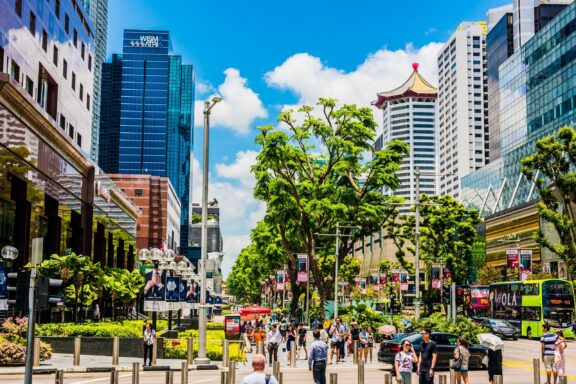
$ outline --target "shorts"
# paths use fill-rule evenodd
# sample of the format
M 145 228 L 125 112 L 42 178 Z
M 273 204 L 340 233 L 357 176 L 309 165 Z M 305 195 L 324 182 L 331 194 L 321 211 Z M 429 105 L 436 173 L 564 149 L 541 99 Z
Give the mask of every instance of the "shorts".
M 298 342 L 298 346 L 301 347 L 305 347 L 306 345 L 306 344 L 305 340 L 299 340 Z
M 468 369 L 460 369 L 456 370 L 453 371 L 460 373 L 462 377 L 467 377 L 468 375 Z
M 364 343 L 359 343 L 358 346 L 359 349 L 363 349 L 366 348 L 366 344 Z
M 555 356 L 553 355 L 544 355 L 543 360 L 544 365 L 546 372 L 556 372 L 557 370 L 555 364 Z
M 340 346 L 339 342 L 337 341 L 331 341 L 330 344 L 331 348 L 339 348 Z

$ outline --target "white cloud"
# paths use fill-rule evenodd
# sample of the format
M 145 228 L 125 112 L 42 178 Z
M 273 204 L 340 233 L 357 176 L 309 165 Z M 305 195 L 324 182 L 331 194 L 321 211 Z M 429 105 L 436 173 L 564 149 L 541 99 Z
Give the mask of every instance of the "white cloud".
M 318 58 L 305 53 L 295 54 L 265 75 L 265 80 L 269 86 L 284 90 L 289 90 L 299 98 L 297 104 L 315 105 L 319 97 L 333 97 L 338 99 L 339 103 L 352 103 L 366 106 L 376 99 L 376 93 L 399 87 L 412 73 L 412 62 L 420 63 L 419 70 L 426 80 L 435 85 L 437 77 L 437 54 L 443 45 L 442 43 L 430 43 L 420 48 L 415 48 L 411 45 L 407 45 L 405 49 L 392 51 L 387 49 L 382 49 L 368 56 L 355 70 L 348 72 L 326 65 Z
M 256 119 L 268 117 L 268 113 L 259 97 L 260 96 L 247 86 L 247 79 L 240 76 L 239 70 L 233 68 L 229 68 L 224 71 L 225 79 L 223 83 L 218 86 L 217 92 L 210 96 L 204 98 L 208 100 L 217 93 L 223 100 L 217 105 L 213 109 L 210 116 L 210 122 L 213 127 L 221 127 L 229 129 L 240 135 L 245 135 L 249 133 L 251 126 Z M 203 122 L 203 115 L 204 101 L 195 101 L 195 126 L 202 126 Z
M 220 210 L 220 222 L 224 245 L 224 254 L 223 271 L 226 276 L 229 272 L 234 261 L 242 249 L 250 243 L 249 232 L 264 215 L 265 211 L 265 204 L 253 198 L 253 188 L 256 180 L 250 169 L 256 160 L 257 152 L 250 150 L 237 152 L 233 163 L 215 163 L 215 174 L 209 174 L 209 201 L 214 198 L 218 199 Z M 194 175 L 194 180 L 192 190 L 194 202 L 201 202 L 201 194 L 202 172 L 198 160 L 194 158 L 192 162 L 192 171 Z
M 195 81 L 195 85 L 196 97 L 200 97 L 205 95 L 206 94 L 214 91 L 214 87 L 209 82 L 205 82 L 200 80 Z

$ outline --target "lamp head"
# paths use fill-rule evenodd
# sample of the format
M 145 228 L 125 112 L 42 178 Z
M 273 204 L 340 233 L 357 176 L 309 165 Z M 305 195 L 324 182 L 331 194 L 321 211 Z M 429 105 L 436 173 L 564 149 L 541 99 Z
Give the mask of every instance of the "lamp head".
M 222 97 L 216 96 L 212 98 L 212 103 L 215 104 L 222 101 Z
M 1 252 L 2 258 L 9 260 L 15 260 L 18 256 L 18 249 L 12 246 L 4 246 Z

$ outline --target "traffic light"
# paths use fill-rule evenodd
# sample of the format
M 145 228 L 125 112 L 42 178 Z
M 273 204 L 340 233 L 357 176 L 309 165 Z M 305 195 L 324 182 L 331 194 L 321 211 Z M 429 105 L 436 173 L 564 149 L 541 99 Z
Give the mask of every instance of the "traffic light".
M 61 287 L 64 281 L 60 279 L 51 279 L 46 277 L 42 277 L 37 280 L 37 305 L 36 309 L 39 311 L 47 310 L 54 306 L 56 306 L 63 301 L 63 296 L 61 293 Z
M 392 296 L 390 300 L 391 312 L 394 313 L 396 308 L 397 303 L 396 302 L 397 300 L 395 296 Z
M 448 285 L 443 285 L 442 288 L 442 297 L 443 303 L 447 305 L 450 304 L 450 295 L 451 297 L 450 290 L 450 286 Z
M 456 305 L 459 306 L 463 305 L 464 303 L 464 288 L 460 287 L 457 287 L 456 290 Z
M 31 270 L 26 270 L 17 272 L 16 289 L 16 298 L 15 307 L 16 311 L 23 311 L 25 312 L 29 310 L 29 298 L 30 282 Z

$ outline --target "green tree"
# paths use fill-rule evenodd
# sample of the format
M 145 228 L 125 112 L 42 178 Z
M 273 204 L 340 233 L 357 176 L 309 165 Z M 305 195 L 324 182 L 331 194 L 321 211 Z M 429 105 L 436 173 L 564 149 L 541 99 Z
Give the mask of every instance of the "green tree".
M 485 266 L 478 270 L 477 278 L 474 284 L 481 285 L 488 285 L 504 280 L 504 277 L 501 269 Z
M 136 299 L 144 286 L 144 278 L 138 270 L 129 271 L 124 269 L 114 268 L 107 268 L 104 275 L 104 290 L 110 295 L 112 307 L 112 319 L 115 320 L 115 308 L 118 301 L 125 305 L 130 303 Z
M 563 127 L 557 133 L 537 141 L 535 153 L 522 159 L 522 171 L 528 180 L 533 181 L 539 193 L 541 199 L 536 205 L 539 215 L 545 220 L 552 224 L 558 235 L 558 241 L 550 240 L 541 229 L 534 234 L 535 241 L 555 254 L 566 263 L 570 278 L 576 277 L 576 229 L 572 204 L 576 204 L 576 131 L 571 127 Z
M 374 150 L 373 143 L 376 135 L 375 126 L 371 108 L 359 108 L 354 105 L 347 105 L 337 108 L 335 99 L 319 99 L 319 117 L 313 113 L 313 107 L 303 106 L 297 111 L 290 110 L 282 112 L 279 117 L 282 127 L 261 127 L 256 142 L 261 148 L 253 169 L 257 181 L 254 192 L 255 196 L 267 204 L 266 222 L 276 227 L 281 238 L 289 270 L 295 272 L 297 263 L 296 253 L 306 253 L 310 255 L 310 270 L 318 289 L 322 304 L 333 292 L 333 279 L 328 277 L 322 267 L 332 246 L 335 237 L 319 237 L 317 233 L 334 234 L 338 222 L 341 226 L 340 246 L 337 252 L 340 266 L 344 265 L 344 257 L 352 251 L 354 242 L 371 233 L 377 232 L 390 215 L 390 197 L 383 194 L 383 190 L 393 191 L 400 185 L 396 173 L 403 158 L 408 152 L 408 145 L 396 139 L 380 150 Z M 321 256 L 316 258 L 317 248 Z M 361 229 L 355 231 L 350 226 Z

